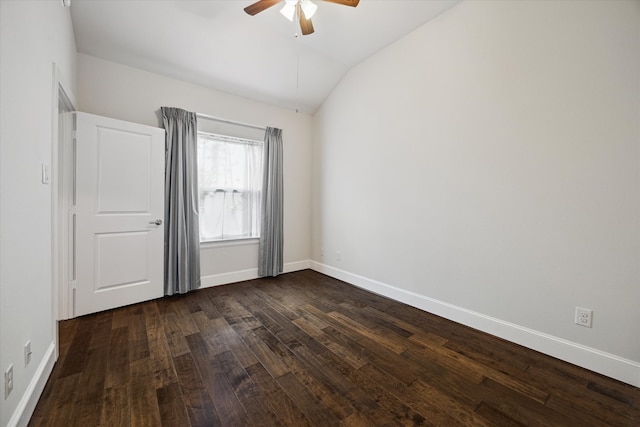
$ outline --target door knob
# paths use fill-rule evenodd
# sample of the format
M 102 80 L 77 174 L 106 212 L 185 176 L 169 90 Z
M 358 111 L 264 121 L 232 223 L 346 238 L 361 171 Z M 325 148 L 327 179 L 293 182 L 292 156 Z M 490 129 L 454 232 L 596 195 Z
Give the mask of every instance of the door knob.
M 157 220 L 149 222 L 149 224 L 160 225 L 162 225 L 163 221 L 161 219 L 157 219 Z

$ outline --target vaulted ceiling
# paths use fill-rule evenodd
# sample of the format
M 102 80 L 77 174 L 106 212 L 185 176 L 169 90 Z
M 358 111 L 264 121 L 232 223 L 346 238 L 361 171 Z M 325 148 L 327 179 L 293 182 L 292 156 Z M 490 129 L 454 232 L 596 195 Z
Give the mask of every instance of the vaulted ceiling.
M 71 13 L 78 52 L 208 87 L 239 96 L 312 114 L 323 102 L 350 68 L 457 4 L 461 0 L 362 0 L 356 8 L 315 0 L 318 9 L 313 19 L 315 34 L 299 36 L 299 28 L 279 14 L 280 4 L 251 17 L 242 9 L 255 1 L 235 0 L 166 1 L 162 0 L 72 0 Z

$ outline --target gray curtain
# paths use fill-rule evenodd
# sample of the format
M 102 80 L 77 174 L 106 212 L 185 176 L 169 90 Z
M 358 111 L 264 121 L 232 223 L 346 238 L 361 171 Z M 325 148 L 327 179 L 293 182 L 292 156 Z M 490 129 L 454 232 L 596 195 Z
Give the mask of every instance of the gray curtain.
M 264 149 L 263 177 L 261 207 L 261 226 L 260 230 L 258 274 L 260 277 L 275 276 L 283 272 L 283 156 L 282 129 L 268 127 L 265 133 L 263 151 Z
M 197 165 L 197 122 L 196 113 L 175 108 L 161 107 L 166 137 L 165 196 L 165 269 L 164 273 L 165 295 L 182 294 L 200 287 L 200 264 Z

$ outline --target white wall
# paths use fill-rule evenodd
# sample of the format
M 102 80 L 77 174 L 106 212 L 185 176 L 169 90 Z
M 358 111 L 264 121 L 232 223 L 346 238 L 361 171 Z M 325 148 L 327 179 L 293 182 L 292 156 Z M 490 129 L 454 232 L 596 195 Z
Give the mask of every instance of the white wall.
M 187 110 L 246 123 L 283 128 L 285 205 L 284 210 L 284 261 L 288 269 L 307 268 L 310 255 L 310 226 L 311 116 L 249 100 L 89 56 L 80 54 L 78 58 L 78 95 L 79 109 L 86 112 L 128 121 L 161 127 L 161 121 L 158 113 L 161 106 L 179 107 Z M 257 269 L 257 243 L 251 245 L 206 247 L 201 251 L 201 272 L 205 285 L 231 282 L 255 276 Z
M 66 81 L 72 85 L 69 89 L 74 90 L 76 60 L 75 45 L 69 11 L 61 6 L 60 2 L 46 1 L 4 1 L 0 2 L 0 264 L 0 368 L 3 373 L 12 362 L 14 367 L 14 390 L 5 400 L 3 387 L 0 402 L 0 426 L 15 425 L 21 415 L 29 418 L 29 398 L 40 393 L 38 380 L 46 381 L 54 356 L 54 336 L 51 253 L 51 204 L 52 184 L 41 184 L 41 163 L 51 166 L 52 147 L 53 61 L 57 64 Z M 31 363 L 25 369 L 22 346 L 30 339 L 33 353 Z
M 640 386 L 640 190 L 640 1 L 571 1 L 538 2 L 466 1 L 351 70 L 315 116 L 312 219 L 312 257 L 315 268 L 364 286 Z M 575 306 L 594 309 L 593 329 L 574 325 Z

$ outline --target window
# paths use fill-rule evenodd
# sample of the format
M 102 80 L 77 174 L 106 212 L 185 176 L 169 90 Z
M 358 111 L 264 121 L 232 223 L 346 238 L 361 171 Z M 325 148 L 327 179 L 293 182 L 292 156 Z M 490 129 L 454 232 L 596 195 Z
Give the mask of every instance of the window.
M 260 203 L 262 179 L 262 163 L 263 143 L 259 141 L 198 132 L 198 155 L 199 214 L 200 242 L 228 240 L 260 237 Z

